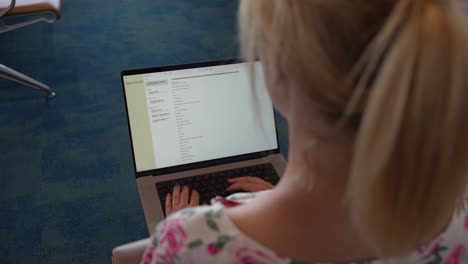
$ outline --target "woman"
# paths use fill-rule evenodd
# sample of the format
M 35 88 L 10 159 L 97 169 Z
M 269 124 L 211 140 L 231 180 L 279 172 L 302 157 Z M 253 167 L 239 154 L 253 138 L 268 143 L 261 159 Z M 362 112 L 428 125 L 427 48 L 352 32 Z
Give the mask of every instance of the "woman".
M 249 61 L 259 57 L 263 61 L 268 88 L 275 107 L 288 119 L 290 131 L 290 155 L 287 170 L 276 188 L 255 194 L 238 194 L 226 200 L 218 199 L 210 206 L 192 208 L 174 213 L 159 226 L 143 258 L 143 263 L 305 263 L 328 262 L 341 263 L 365 261 L 369 263 L 468 263 L 468 223 L 463 203 L 465 188 L 468 182 L 468 78 L 465 73 L 468 68 L 467 36 L 464 19 L 457 2 L 448 0 L 243 0 L 240 7 L 240 23 L 242 50 Z M 189 189 L 176 187 L 168 206 L 169 213 L 189 205 Z M 269 189 L 264 183 L 247 178 L 235 180 L 232 189 L 256 190 Z M 194 193 L 192 205 L 197 203 Z

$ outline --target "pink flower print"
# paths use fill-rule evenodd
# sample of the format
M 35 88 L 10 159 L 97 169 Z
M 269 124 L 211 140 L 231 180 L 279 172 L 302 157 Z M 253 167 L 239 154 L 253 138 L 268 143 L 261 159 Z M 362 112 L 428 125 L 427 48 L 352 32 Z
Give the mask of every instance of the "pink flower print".
M 153 245 L 151 243 L 146 249 L 142 258 L 141 264 L 150 264 L 153 258 L 153 253 L 155 249 Z
M 174 258 L 172 257 L 164 256 L 160 256 L 157 254 L 156 253 L 155 260 L 152 264 L 175 264 Z
M 217 243 L 210 243 L 208 246 L 208 253 L 211 255 L 216 255 L 220 250 L 220 248 L 215 244 Z
M 232 238 L 231 237 L 226 235 L 223 235 L 218 237 L 217 241 L 209 244 L 208 245 L 207 249 L 209 254 L 213 256 L 220 252 L 225 246 Z
M 240 205 L 241 205 L 241 203 L 234 201 L 225 199 L 221 197 L 217 196 L 215 199 L 215 201 L 221 203 L 224 207 L 229 208 L 234 207 Z
M 468 230 L 468 219 L 466 219 L 464 223 L 464 226 L 465 230 Z
M 440 244 L 438 243 L 437 242 L 431 250 L 430 253 L 432 254 L 436 254 L 438 251 L 440 247 Z
M 264 264 L 271 263 L 272 259 L 264 253 L 258 250 L 247 248 L 240 248 L 236 251 L 235 256 L 235 264 Z
M 187 237 L 186 233 L 182 227 L 180 223 L 181 219 L 173 219 L 171 220 L 167 220 L 162 223 L 158 229 L 159 237 L 156 252 L 153 257 L 158 260 L 155 262 L 160 264 L 167 263 L 172 263 L 172 258 L 178 254 L 185 244 Z
M 466 250 L 466 249 L 463 245 L 459 245 L 450 253 L 448 257 L 444 262 L 444 264 L 463 264 L 462 261 L 462 257 L 464 257 Z

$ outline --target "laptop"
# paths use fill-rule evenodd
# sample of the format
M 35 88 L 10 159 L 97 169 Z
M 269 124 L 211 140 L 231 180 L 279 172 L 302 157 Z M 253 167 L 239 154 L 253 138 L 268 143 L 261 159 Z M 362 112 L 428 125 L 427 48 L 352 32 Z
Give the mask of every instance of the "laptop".
M 261 178 L 273 184 L 278 182 L 286 167 L 286 161 L 279 151 L 278 140 L 273 106 L 266 88 L 261 61 L 254 62 L 255 78 L 255 92 L 251 87 L 250 64 L 236 60 L 225 60 L 208 62 L 122 71 L 121 76 L 125 100 L 134 164 L 135 177 L 149 232 L 153 232 L 156 225 L 165 218 L 164 206 L 167 193 L 172 191 L 175 184 L 186 185 L 200 193 L 200 204 L 209 203 L 212 198 L 225 194 L 225 190 L 229 185 L 226 179 L 242 176 L 252 176 Z

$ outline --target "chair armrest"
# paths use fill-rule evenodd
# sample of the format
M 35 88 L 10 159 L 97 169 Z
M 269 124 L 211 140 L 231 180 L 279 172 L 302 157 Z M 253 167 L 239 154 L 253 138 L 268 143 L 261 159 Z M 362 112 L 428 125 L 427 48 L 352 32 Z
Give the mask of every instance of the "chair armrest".
M 119 246 L 113 249 L 112 254 L 112 258 L 113 264 L 136 264 L 140 263 L 143 254 L 147 246 L 151 243 L 151 239 L 147 238 L 142 240 Z
M 27 15 L 32 14 L 43 13 L 45 12 L 54 13 L 57 19 L 61 18 L 62 0 L 15 0 L 14 8 L 9 11 L 5 16 Z M 1 8 L 6 8 L 6 3 L 10 3 L 10 0 L 0 0 L 0 4 Z
M 11 0 L 10 4 L 6 9 L 2 10 L 0 10 L 0 18 L 9 12 L 15 7 L 16 1 L 17 0 Z

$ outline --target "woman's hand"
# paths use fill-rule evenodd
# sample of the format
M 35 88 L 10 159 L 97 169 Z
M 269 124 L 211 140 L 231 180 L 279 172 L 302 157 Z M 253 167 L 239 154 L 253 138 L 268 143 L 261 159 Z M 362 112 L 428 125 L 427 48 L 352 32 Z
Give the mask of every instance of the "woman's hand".
M 256 192 L 260 191 L 269 190 L 273 188 L 274 186 L 268 182 L 265 181 L 257 177 L 252 177 L 246 176 L 248 177 L 244 177 L 232 178 L 227 181 L 232 184 L 226 190 L 226 192 L 242 191 L 251 192 Z
M 173 213 L 188 207 L 194 207 L 199 205 L 199 194 L 196 190 L 192 190 L 190 194 L 189 187 L 185 185 L 181 188 L 179 185 L 175 185 L 173 191 L 172 196 L 169 192 L 166 196 L 166 200 L 165 205 L 166 217 Z

